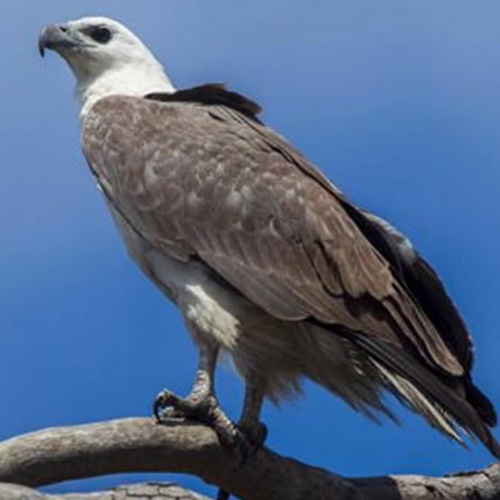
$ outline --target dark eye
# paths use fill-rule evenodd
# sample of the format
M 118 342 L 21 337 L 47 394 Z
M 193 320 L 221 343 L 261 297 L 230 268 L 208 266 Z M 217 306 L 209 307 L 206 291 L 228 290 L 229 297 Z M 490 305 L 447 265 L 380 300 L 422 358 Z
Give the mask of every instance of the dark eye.
M 90 33 L 90 37 L 94 40 L 99 43 L 104 44 L 110 41 L 112 37 L 112 33 L 111 32 L 108 28 L 104 27 L 98 27 L 93 29 Z

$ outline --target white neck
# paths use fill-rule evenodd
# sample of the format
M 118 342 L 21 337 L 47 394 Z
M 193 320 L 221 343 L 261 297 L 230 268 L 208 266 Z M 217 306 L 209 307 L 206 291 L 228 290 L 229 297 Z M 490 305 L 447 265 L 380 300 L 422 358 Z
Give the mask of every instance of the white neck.
M 148 61 L 140 66 L 123 66 L 109 69 L 96 78 L 89 77 L 80 79 L 77 84 L 75 89 L 80 108 L 80 120 L 83 120 L 90 109 L 99 99 L 114 95 L 143 96 L 152 92 L 164 92 L 171 93 L 176 90 L 159 64 L 155 62 Z

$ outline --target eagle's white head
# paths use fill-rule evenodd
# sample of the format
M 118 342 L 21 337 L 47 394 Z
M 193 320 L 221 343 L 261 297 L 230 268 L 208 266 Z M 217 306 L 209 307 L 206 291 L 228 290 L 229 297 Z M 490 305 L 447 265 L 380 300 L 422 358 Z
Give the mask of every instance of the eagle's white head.
M 92 105 L 100 98 L 112 95 L 142 96 L 152 92 L 171 92 L 175 90 L 161 65 L 151 52 L 137 36 L 119 22 L 103 17 L 87 17 L 61 24 L 54 24 L 46 27 L 42 32 L 39 39 L 39 48 L 43 57 L 46 48 L 56 51 L 67 61 L 77 80 L 76 91 L 80 105 L 80 116 L 83 118 Z

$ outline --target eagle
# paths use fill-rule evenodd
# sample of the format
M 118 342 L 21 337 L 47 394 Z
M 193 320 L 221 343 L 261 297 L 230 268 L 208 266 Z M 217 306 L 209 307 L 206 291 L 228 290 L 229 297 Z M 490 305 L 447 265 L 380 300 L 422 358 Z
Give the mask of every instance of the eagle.
M 265 398 L 277 403 L 299 393 L 303 379 L 310 379 L 370 418 L 394 417 L 383 396 L 389 391 L 438 430 L 464 445 L 464 437 L 476 437 L 499 459 L 500 447 L 491 431 L 497 420 L 493 405 L 472 381 L 473 347 L 469 331 L 436 273 L 403 234 L 383 219 L 356 206 L 297 149 L 260 120 L 261 109 L 255 102 L 217 83 L 176 90 L 159 61 L 134 33 L 117 21 L 101 17 L 88 17 L 46 27 L 39 37 L 39 50 L 54 49 L 67 62 L 76 78 L 84 156 L 125 243 L 127 251 L 149 279 L 178 307 L 200 356 L 193 389 L 185 398 L 164 389 L 154 401 L 154 412 L 160 422 L 173 417 L 196 418 L 212 426 L 223 443 L 261 445 L 267 431 L 259 416 Z M 224 352 L 230 355 L 245 384 L 244 405 L 238 423 L 228 418 L 217 401 L 214 383 L 216 365 Z

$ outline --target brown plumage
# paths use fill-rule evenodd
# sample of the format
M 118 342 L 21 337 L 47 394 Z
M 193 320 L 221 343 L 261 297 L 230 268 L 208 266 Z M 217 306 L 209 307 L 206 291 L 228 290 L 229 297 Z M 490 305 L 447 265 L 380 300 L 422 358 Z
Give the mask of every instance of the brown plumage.
M 198 261 L 213 271 L 234 294 L 239 294 L 259 308 L 268 322 L 290 330 L 290 346 L 282 351 L 286 354 L 302 343 L 296 330 L 299 324 L 309 337 L 330 335 L 338 338 L 352 351 L 360 372 L 350 383 L 360 394 L 344 396 L 352 405 L 369 413 L 371 407 L 388 412 L 380 400 L 379 386 L 391 390 L 441 430 L 458 439 L 454 424 L 478 436 L 497 457 L 500 451 L 488 428 L 497 421 L 491 404 L 471 382 L 472 348 L 469 333 L 435 273 L 417 253 L 408 262 L 399 251 L 397 237 L 382 223 L 356 208 L 324 176 L 286 141 L 250 116 L 244 98 L 220 89 L 203 86 L 197 99 L 196 88 L 167 96 L 149 95 L 149 100 L 116 96 L 99 101 L 84 123 L 84 147 L 89 163 L 112 204 L 149 244 L 180 259 Z M 281 371 L 277 390 L 268 393 L 277 400 L 280 390 L 288 393 L 287 374 L 293 386 L 301 375 L 310 376 L 341 395 L 340 382 L 329 375 L 328 357 L 323 356 L 313 375 L 309 362 L 304 369 L 295 361 L 288 361 L 290 370 L 263 366 L 265 378 Z M 329 341 L 324 338 L 314 346 L 301 350 L 301 357 L 314 356 Z M 243 371 L 256 362 L 245 360 L 245 354 L 236 353 Z

